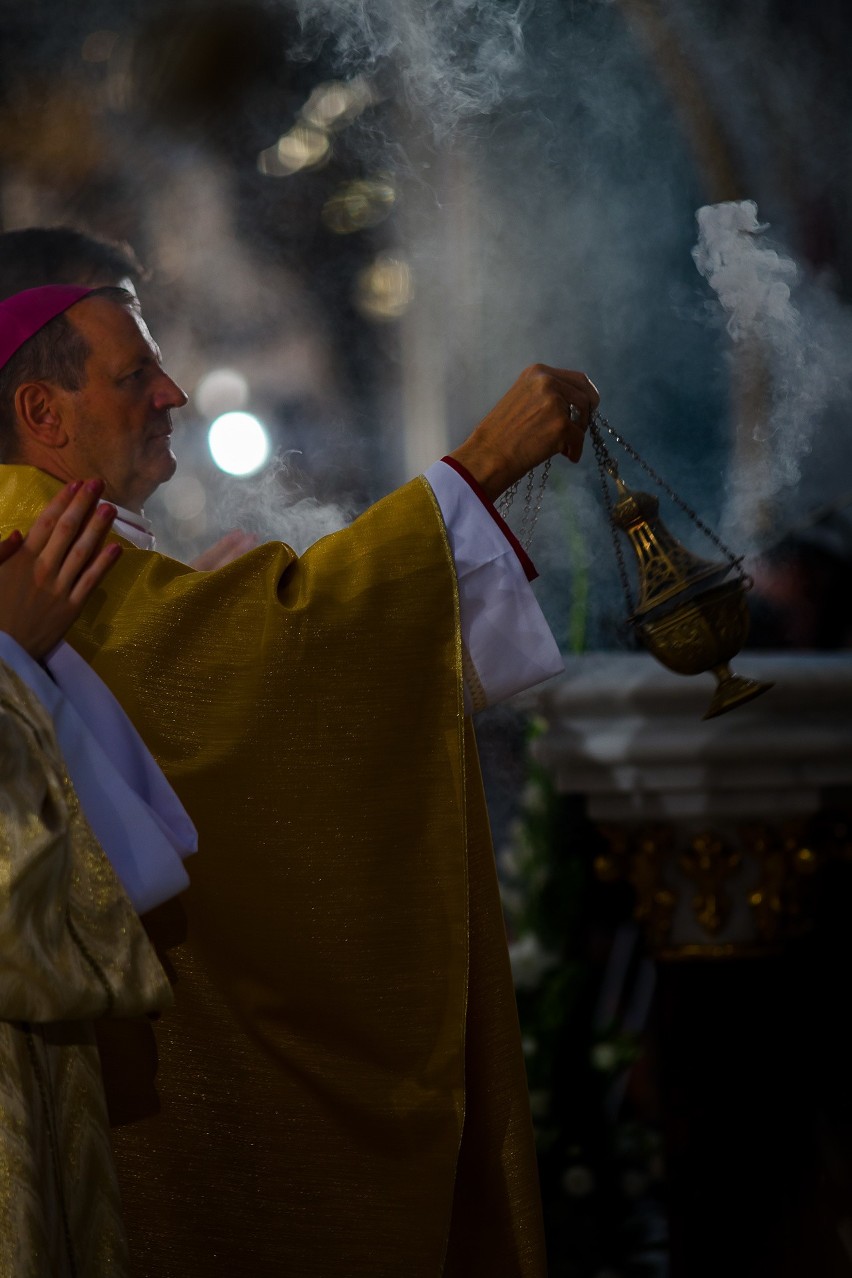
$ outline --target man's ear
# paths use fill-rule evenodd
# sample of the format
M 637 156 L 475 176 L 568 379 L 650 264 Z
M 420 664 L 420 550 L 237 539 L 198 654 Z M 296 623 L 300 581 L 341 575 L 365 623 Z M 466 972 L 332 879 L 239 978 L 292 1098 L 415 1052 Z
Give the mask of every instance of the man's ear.
M 63 447 L 69 441 L 63 418 L 62 392 L 49 381 L 25 382 L 15 391 L 15 407 L 19 439 L 22 451 L 26 451 L 27 444 L 37 444 L 51 449 Z

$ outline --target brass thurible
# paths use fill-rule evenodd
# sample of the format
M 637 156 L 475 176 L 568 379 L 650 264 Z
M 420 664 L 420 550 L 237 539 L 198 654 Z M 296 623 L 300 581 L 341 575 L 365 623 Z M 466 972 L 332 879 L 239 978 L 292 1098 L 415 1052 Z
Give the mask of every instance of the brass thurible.
M 677 674 L 692 675 L 710 671 L 718 682 L 704 719 L 709 719 L 754 699 L 774 685 L 733 674 L 728 664 L 747 640 L 749 616 L 745 595 L 752 581 L 742 572 L 741 560 L 734 557 L 718 538 L 603 419 L 596 416 L 591 431 L 613 534 L 615 550 L 630 615 L 629 619 L 645 647 L 663 665 Z M 689 551 L 671 534 L 659 515 L 659 500 L 650 493 L 630 490 L 621 478 L 602 436 L 601 425 L 637 461 L 723 553 L 725 560 L 707 561 Z M 626 535 L 635 554 L 638 570 L 639 594 L 634 604 L 616 529 Z M 613 503 L 606 477 L 616 483 L 617 501 Z

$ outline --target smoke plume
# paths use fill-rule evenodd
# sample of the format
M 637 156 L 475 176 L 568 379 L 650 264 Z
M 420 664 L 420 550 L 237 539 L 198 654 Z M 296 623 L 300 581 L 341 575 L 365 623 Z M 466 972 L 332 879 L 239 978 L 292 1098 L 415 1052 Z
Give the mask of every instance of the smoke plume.
M 692 254 L 697 267 L 717 294 L 720 302 L 728 313 L 727 329 L 735 341 L 754 335 L 765 338 L 784 331 L 800 339 L 799 318 L 791 302 L 790 286 L 798 276 L 797 264 L 758 239 L 769 227 L 757 221 L 757 206 L 752 200 L 701 207 L 696 214 L 699 230 L 699 240 Z
M 224 525 L 231 525 L 255 534 L 262 541 L 276 540 L 285 542 L 300 554 L 319 539 L 346 526 L 353 514 L 337 503 L 321 501 L 305 492 L 304 485 L 287 458 L 278 459 L 257 477 L 230 484 L 224 490 L 220 514 Z
M 824 414 L 843 393 L 844 369 L 849 372 L 849 317 L 818 281 L 808 280 L 794 261 L 774 247 L 766 235 L 767 225 L 759 222 L 757 204 L 749 200 L 702 207 L 696 214 L 700 236 L 691 256 L 716 295 L 726 317 L 726 327 L 734 344 L 734 358 L 739 361 L 741 398 L 737 427 L 746 445 L 734 459 L 725 529 L 732 535 L 749 540 L 768 535 L 760 526 L 776 501 L 792 491 L 801 481 L 803 461 L 823 436 Z
M 295 56 L 312 57 L 329 42 L 342 75 L 366 74 L 381 81 L 390 73 L 399 79 L 408 105 L 429 119 L 436 136 L 444 136 L 462 121 L 494 109 L 513 88 L 519 88 L 524 62 L 523 25 L 533 5 L 527 0 L 514 5 L 500 0 L 341 0 L 296 0 L 303 39 Z

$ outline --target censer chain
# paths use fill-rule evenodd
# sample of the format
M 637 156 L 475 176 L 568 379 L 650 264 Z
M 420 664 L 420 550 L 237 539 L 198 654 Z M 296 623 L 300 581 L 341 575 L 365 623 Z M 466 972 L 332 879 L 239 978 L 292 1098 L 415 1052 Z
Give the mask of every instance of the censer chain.
M 617 467 L 603 440 L 596 415 L 591 420 L 589 429 L 592 439 L 604 503 L 606 510 L 616 561 L 627 606 L 628 614 L 632 614 L 635 608 L 623 551 L 614 520 L 614 507 L 610 490 L 607 480 L 607 474 L 616 479 L 618 475 Z
M 675 492 L 671 487 L 609 423 L 598 411 L 592 415 L 589 428 L 592 438 L 603 496 L 608 516 L 617 565 L 629 610 L 633 612 L 634 606 L 621 544 L 613 518 L 614 507 L 606 475 L 618 479 L 618 468 L 602 437 L 602 427 L 612 438 L 651 478 L 717 548 L 747 582 L 748 576 L 742 573 L 741 562 L 688 503 Z M 535 490 L 535 468 L 528 471 L 524 495 L 524 504 L 518 536 L 524 549 L 528 551 L 539 516 L 551 466 L 551 459 L 547 459 L 542 470 L 537 490 Z M 504 493 L 498 503 L 499 514 L 506 520 L 522 481 L 516 480 Z
M 741 570 L 741 560 L 724 544 L 719 536 L 701 520 L 696 511 L 675 492 L 670 486 L 638 453 L 629 443 L 612 428 L 606 418 L 599 413 L 595 413 L 590 424 L 590 432 L 595 440 L 600 439 L 600 428 L 604 427 L 617 444 L 630 456 L 692 521 L 699 529 L 721 552 L 733 567 L 739 570 L 745 581 L 751 580 Z M 601 438 L 601 449 L 608 462 L 614 467 L 614 463 Z M 611 506 L 608 489 L 605 489 L 608 500 L 608 508 L 611 514 Z M 598 446 L 596 441 L 595 446 L 597 452 Z
M 528 551 L 540 512 L 551 465 L 551 459 L 547 459 L 542 470 L 537 490 L 534 498 L 534 486 L 535 468 L 528 471 L 524 498 L 524 505 L 518 537 L 525 551 Z M 498 504 L 498 509 L 501 516 L 506 519 L 521 481 L 517 479 L 503 494 Z

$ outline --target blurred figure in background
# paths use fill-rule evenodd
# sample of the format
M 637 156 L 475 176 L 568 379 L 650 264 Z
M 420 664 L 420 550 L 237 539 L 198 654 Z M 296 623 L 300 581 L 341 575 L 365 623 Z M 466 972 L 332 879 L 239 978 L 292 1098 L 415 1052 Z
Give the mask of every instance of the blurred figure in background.
M 809 526 L 793 531 L 762 553 L 750 567 L 755 584 L 749 598 L 751 615 L 750 648 L 760 649 L 834 650 L 852 647 L 852 525 L 842 508 L 819 515 Z
M 171 1004 L 170 986 L 136 913 L 179 889 L 186 877 L 174 848 L 164 849 L 161 821 L 178 812 L 177 802 L 123 714 L 96 675 L 59 640 L 118 558 L 120 546 L 101 548 L 115 510 L 97 503 L 100 481 L 64 488 L 37 518 L 25 540 L 15 532 L 0 543 L 0 1053 L 0 1273 L 33 1278 L 125 1278 L 130 1271 L 93 1022 L 100 1017 L 139 1017 Z M 160 878 L 152 869 L 160 851 L 173 858 L 172 873 Z M 138 781 L 144 798 L 128 782 Z

